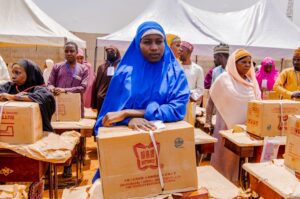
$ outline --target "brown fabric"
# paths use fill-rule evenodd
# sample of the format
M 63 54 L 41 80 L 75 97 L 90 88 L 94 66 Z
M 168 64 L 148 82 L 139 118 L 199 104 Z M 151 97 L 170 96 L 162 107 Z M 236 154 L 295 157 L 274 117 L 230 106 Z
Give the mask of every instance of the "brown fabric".
M 16 145 L 8 144 L 0 141 L 0 149 L 8 149 L 27 157 L 37 160 L 54 163 L 65 163 L 72 156 L 72 152 L 76 145 L 79 143 L 80 135 L 77 131 L 67 131 L 60 135 L 54 134 L 55 133 L 50 133 L 35 143 L 27 145 Z
M 112 76 L 107 76 L 107 70 L 111 63 L 107 62 L 98 67 L 98 68 L 95 81 L 93 86 L 92 97 L 92 108 L 97 109 L 99 114 L 100 111 L 106 95 Z M 120 59 L 117 59 L 119 60 L 115 62 L 111 65 L 114 66 L 116 72 L 116 68 L 120 61 Z

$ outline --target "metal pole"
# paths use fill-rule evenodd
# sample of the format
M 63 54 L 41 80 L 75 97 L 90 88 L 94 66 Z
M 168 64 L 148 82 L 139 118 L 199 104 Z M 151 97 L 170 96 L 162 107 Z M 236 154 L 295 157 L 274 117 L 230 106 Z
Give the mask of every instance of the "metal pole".
M 94 72 L 96 72 L 97 60 L 97 56 L 98 52 L 97 54 L 98 49 L 97 44 L 97 38 L 96 40 L 95 50 L 94 59 Z
M 280 67 L 280 72 L 282 72 L 283 68 L 284 57 L 283 59 L 282 57 L 281 62 L 281 67 L 280 65 L 281 69 Z

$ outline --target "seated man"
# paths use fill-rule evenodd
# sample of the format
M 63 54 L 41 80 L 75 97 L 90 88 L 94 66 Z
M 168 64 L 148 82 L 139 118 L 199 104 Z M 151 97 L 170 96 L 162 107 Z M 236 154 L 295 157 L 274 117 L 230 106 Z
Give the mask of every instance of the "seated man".
M 293 62 L 293 68 L 288 68 L 282 71 L 275 83 L 273 88 L 276 92 L 280 94 L 282 98 L 287 99 L 300 98 L 300 86 L 299 82 L 300 76 L 300 48 L 299 48 L 294 51 Z

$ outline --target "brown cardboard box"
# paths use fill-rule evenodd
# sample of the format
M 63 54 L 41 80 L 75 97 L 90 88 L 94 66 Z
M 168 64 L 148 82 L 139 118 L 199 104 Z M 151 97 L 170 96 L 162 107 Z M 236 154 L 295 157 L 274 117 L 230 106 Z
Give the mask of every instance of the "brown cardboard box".
M 81 97 L 80 93 L 63 93 L 58 96 L 55 97 L 56 103 L 56 111 L 53 115 L 52 117 L 52 121 L 79 121 L 81 117 Z
M 280 100 L 281 98 L 280 99 L 280 94 L 276 93 L 278 92 L 272 91 L 265 91 L 264 90 L 262 99 L 265 100 Z
M 297 172 L 300 172 L 300 115 L 295 115 L 297 116 L 289 116 L 288 125 L 287 137 L 287 141 L 285 150 L 284 161 L 285 165 L 290 168 Z
M 127 127 L 121 126 L 122 127 L 103 128 L 99 128 L 98 143 L 100 166 L 100 170 L 103 189 L 104 198 L 109 199 L 116 199 L 136 197 L 141 197 L 160 194 L 162 191 L 158 174 L 158 160 L 150 137 L 149 132 L 140 132 L 131 130 Z M 160 165 L 165 184 L 163 193 L 197 190 L 197 175 L 195 154 L 194 131 L 193 126 L 183 121 L 175 123 L 166 123 L 166 128 L 154 132 L 155 140 L 159 153 Z
M 247 127 L 247 131 L 252 134 L 256 135 L 260 137 L 285 135 L 287 129 L 287 125 L 288 115 L 300 114 L 300 102 L 289 100 L 265 100 L 261 101 L 255 100 L 248 103 Z M 281 106 L 282 108 L 282 117 L 281 114 Z M 283 124 L 281 121 L 282 118 Z
M 42 121 L 39 105 L 37 103 L 29 102 L 0 102 L 0 113 L 1 118 L 0 125 L 0 142 L 4 142 L 12 144 L 31 144 L 37 141 L 43 136 Z M 2 115 L 1 113 L 2 108 Z

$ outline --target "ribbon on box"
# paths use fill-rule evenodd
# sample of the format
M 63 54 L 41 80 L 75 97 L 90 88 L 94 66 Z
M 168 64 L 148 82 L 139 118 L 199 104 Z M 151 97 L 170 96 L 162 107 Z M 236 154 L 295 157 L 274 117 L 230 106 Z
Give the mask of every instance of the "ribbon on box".
M 281 136 L 283 136 L 284 130 L 284 116 L 283 113 L 284 115 L 283 110 L 283 104 L 281 99 L 280 101 L 280 118 L 281 132 Z
M 151 140 L 152 144 L 153 144 L 157 160 L 158 168 L 158 172 L 160 183 L 162 190 L 163 192 L 164 190 L 164 183 L 161 167 L 159 156 L 158 149 L 154 135 L 153 131 L 150 130 L 149 133 Z M 158 128 L 156 129 L 161 129 L 165 128 L 165 126 L 162 121 L 154 121 L 153 124 Z

